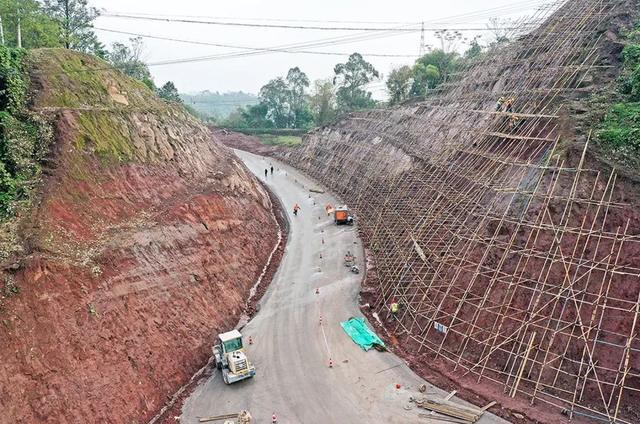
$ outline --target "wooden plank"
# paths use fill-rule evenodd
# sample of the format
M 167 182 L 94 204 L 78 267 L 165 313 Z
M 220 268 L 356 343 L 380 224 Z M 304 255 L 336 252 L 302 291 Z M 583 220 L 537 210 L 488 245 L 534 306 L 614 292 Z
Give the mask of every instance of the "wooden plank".
M 454 390 L 448 394 L 444 399 L 446 401 L 450 400 L 457 392 L 457 390 Z
M 494 406 L 497 402 L 495 401 L 493 401 L 491 402 L 485 406 L 481 408 L 481 412 L 482 410 L 483 412 Z

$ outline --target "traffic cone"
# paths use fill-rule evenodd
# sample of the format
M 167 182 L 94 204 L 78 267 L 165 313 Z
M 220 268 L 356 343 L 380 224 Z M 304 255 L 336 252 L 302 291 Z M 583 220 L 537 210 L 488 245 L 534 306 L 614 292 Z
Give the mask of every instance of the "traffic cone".
M 315 294 L 319 294 L 319 288 L 316 288 Z
M 402 386 L 398 383 L 395 385 L 396 389 L 400 389 L 401 387 Z
M 273 413 L 272 418 L 272 424 L 278 423 L 277 422 L 277 417 L 275 413 Z

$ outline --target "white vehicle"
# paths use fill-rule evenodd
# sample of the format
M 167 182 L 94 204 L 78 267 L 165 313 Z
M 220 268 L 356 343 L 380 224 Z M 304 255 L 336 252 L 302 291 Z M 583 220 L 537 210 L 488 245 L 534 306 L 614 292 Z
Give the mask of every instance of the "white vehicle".
M 218 342 L 213 348 L 213 352 L 216 366 L 222 373 L 223 381 L 227 384 L 231 384 L 238 381 L 253 377 L 256 373 L 255 368 L 249 361 L 244 351 L 241 334 L 237 329 L 218 335 Z

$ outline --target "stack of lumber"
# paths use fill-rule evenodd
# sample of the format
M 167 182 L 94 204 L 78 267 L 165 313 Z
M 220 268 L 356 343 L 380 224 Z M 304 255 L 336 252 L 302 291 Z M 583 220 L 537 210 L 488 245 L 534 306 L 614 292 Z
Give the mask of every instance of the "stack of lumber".
M 432 415 L 428 417 L 439 420 L 461 424 L 472 424 L 478 421 L 483 414 L 487 409 L 495 404 L 495 402 L 493 402 L 482 409 L 471 406 L 465 406 L 452 402 L 450 399 L 455 392 L 443 399 L 433 399 L 427 398 L 420 400 L 416 400 L 415 404 L 420 407 L 432 411 Z M 436 413 L 442 416 L 434 415 Z

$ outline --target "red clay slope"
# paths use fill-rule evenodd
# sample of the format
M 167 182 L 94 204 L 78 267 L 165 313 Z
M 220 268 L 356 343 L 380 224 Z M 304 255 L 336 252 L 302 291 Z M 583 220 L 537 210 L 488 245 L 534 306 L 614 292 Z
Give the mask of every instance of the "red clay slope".
M 12 271 L 5 267 L 4 274 L 20 287 L 20 294 L 5 300 L 0 315 L 0 358 L 0 406 L 3 411 L 0 422 L 142 422 L 155 414 L 171 394 L 207 360 L 214 333 L 231 328 L 238 318 L 249 291 L 276 242 L 276 228 L 268 195 L 228 149 L 211 140 L 210 132 L 178 106 L 170 106 L 157 99 L 146 87 L 117 73 L 91 57 L 60 50 L 42 50 L 30 54 L 34 110 L 51 118 L 56 137 L 45 172 L 41 201 L 21 226 L 26 255 L 13 261 Z

